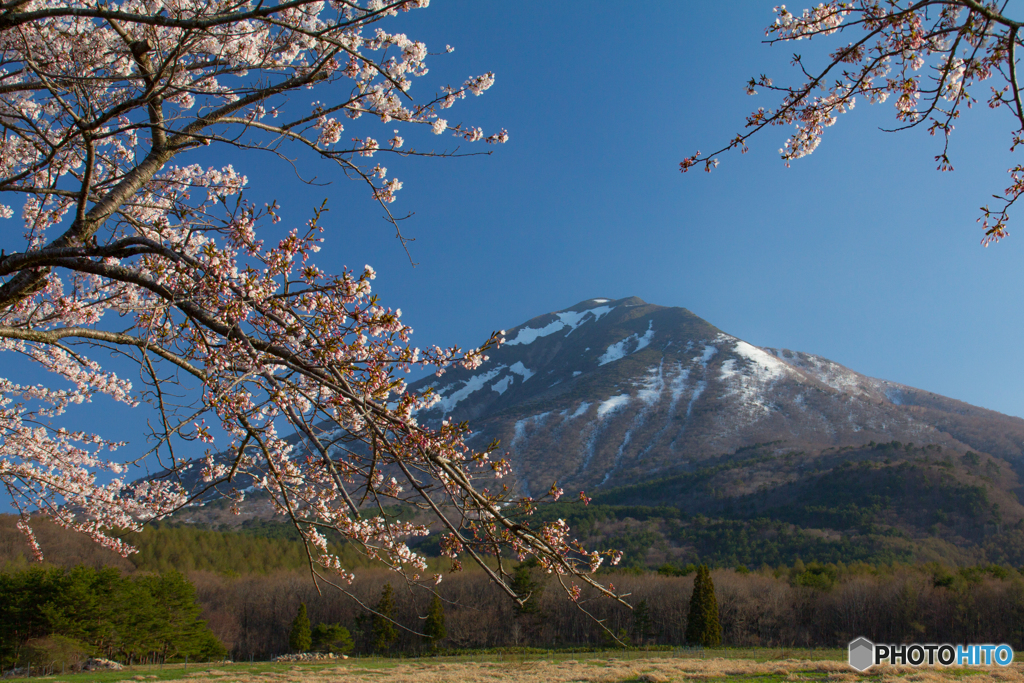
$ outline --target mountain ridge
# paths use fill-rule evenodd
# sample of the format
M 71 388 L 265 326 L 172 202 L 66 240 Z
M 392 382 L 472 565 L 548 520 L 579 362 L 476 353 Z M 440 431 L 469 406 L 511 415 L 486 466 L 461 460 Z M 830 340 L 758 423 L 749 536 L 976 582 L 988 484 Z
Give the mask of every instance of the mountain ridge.
M 507 331 L 505 344 L 475 371 L 458 370 L 414 383 L 411 390 L 433 389 L 441 398 L 436 406 L 417 417 L 430 423 L 445 417 L 472 424 L 475 443 L 497 439 L 512 456 L 522 493 L 546 490 L 545 479 L 576 488 L 628 484 L 656 472 L 683 470 L 690 464 L 755 443 L 782 441 L 784 448 L 852 446 L 894 440 L 980 451 L 1015 461 L 1024 456 L 1024 420 L 890 381 L 868 377 L 818 355 L 785 349 L 761 348 L 724 332 L 686 309 L 656 306 L 634 296 L 621 299 L 590 298 L 568 308 L 537 316 Z M 558 452 L 558 459 L 543 456 Z
M 1024 563 L 1024 507 L 1021 503 L 1024 420 L 894 382 L 869 377 L 816 354 L 754 345 L 724 332 L 686 309 L 656 306 L 632 297 L 616 300 L 597 298 L 535 317 L 507 331 L 505 343 L 474 371 L 458 368 L 413 382 L 409 390 L 436 392 L 438 403 L 415 418 L 428 426 L 444 419 L 469 422 L 471 449 L 497 440 L 513 465 L 512 488 L 535 498 L 556 484 L 570 494 L 584 489 L 594 504 L 560 502 L 539 506 L 537 519 L 565 519 L 588 546 L 624 548 L 630 565 L 647 566 L 712 559 L 716 562 L 755 564 L 804 560 L 990 562 Z M 236 518 L 212 491 L 209 499 L 176 515 L 177 522 L 227 528 L 274 516 L 266 496 L 249 496 Z M 426 553 L 437 554 L 434 535 L 416 542 Z M 301 450 L 301 437 L 289 437 Z

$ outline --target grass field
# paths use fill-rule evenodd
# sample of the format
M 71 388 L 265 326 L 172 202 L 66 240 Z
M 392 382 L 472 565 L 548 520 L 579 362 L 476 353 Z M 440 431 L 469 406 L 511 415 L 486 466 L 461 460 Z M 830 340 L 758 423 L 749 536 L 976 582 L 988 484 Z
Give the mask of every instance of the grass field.
M 735 649 L 705 651 L 701 654 L 672 652 L 610 652 L 534 655 L 488 655 L 442 658 L 389 659 L 383 658 L 355 658 L 340 662 L 229 664 L 205 665 L 141 666 L 117 672 L 92 672 L 27 679 L 5 679 L 11 682 L 96 683 L 181 681 L 187 683 L 489 683 L 512 681 L 523 683 L 853 683 L 858 681 L 884 683 L 956 683 L 969 676 L 971 683 L 1024 683 L 1024 668 L 1017 663 L 1007 667 L 958 668 L 893 666 L 874 667 L 862 675 L 847 666 L 844 650 Z

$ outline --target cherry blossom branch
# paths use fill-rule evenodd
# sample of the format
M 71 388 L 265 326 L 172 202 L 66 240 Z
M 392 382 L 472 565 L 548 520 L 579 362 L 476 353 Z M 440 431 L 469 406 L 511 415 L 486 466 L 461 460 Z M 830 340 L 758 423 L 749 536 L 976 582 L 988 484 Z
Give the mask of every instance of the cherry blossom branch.
M 620 601 L 622 597 L 590 576 L 611 553 L 591 551 L 571 539 L 564 522 L 529 525 L 534 499 L 515 499 L 507 487 L 492 488 L 511 466 L 467 447 L 465 425 L 420 425 L 415 416 L 438 398 L 410 392 L 400 374 L 416 366 L 477 368 L 502 337 L 497 332 L 478 349 L 414 349 L 399 311 L 382 307 L 372 292 L 373 268 L 327 274 L 312 261 L 322 239 L 322 206 L 304 226 L 285 228 L 276 201 L 259 209 L 241 196 L 247 179 L 232 166 L 173 165 L 182 152 L 214 145 L 225 155 L 251 149 L 284 154 L 291 146 L 311 149 L 366 186 L 409 249 L 391 205 L 402 185 L 372 158 L 380 151 L 397 156 L 464 156 L 460 149 L 426 153 L 407 148 L 397 128 L 378 143 L 375 126 L 418 126 L 473 142 L 504 143 L 506 131 L 487 136 L 477 127 L 447 124 L 442 111 L 492 86 L 491 72 L 413 100 L 412 82 L 426 75 L 427 45 L 371 25 L 426 2 L 291 1 L 239 10 L 230 0 L 213 0 L 184 14 L 142 15 L 130 1 L 97 5 L 76 1 L 26 12 L 23 2 L 0 2 L 0 191 L 19 197 L 25 244 L 9 240 L 0 254 L 0 347 L 52 374 L 58 387 L 22 386 L 0 377 L 0 480 L 23 512 L 39 511 L 126 554 L 132 548 L 111 534 L 172 513 L 202 497 L 221 496 L 240 504 L 239 477 L 252 484 L 301 532 L 315 583 L 330 574 L 350 581 L 351 574 L 326 543 L 329 529 L 419 586 L 427 564 L 405 541 L 441 528 L 445 555 L 457 570 L 464 555 L 480 565 L 515 600 L 503 561 L 535 555 L 546 569 Z M 169 455 L 167 471 L 132 485 L 97 483 L 97 471 L 125 472 L 125 464 L 99 455 L 124 445 L 59 427 L 67 409 L 102 395 L 135 407 L 144 402 L 160 415 L 148 423 L 153 446 L 126 459 L 134 464 Z M 90 357 L 94 352 L 139 364 L 140 390 Z M 398 521 L 386 513 L 391 503 L 412 505 L 435 516 L 437 527 Z M 309 90 L 326 101 L 299 108 L 291 95 Z M 180 445 L 206 444 L 204 457 L 187 460 Z M 15 207 L 0 204 L 0 218 L 12 219 Z M 293 429 L 302 442 L 279 435 L 280 427 Z M 353 144 L 339 144 L 348 127 Z
M 16 9 L 27 4 L 29 0 L 19 0 L 9 6 L 0 3 L 0 31 L 7 30 L 21 25 L 54 18 L 73 17 L 122 21 L 126 23 L 159 27 L 202 31 L 223 26 L 242 23 L 249 20 L 265 18 L 307 5 L 317 4 L 315 0 L 292 0 L 271 6 L 261 6 L 248 11 L 220 14 L 208 19 L 185 19 L 166 14 L 142 14 L 103 9 L 96 7 L 69 7 L 51 8 L 15 14 Z M 341 28 L 386 15 L 392 9 L 419 5 L 418 0 L 401 0 L 387 4 L 380 10 L 368 12 L 365 16 L 351 22 L 338 23 Z
M 1007 38 L 1008 50 L 1008 57 L 1007 61 L 1012 94 L 1016 108 L 1017 116 L 1020 125 L 1020 129 L 1024 131 L 1024 106 L 1021 101 L 1020 89 L 1018 84 L 1015 54 L 1016 39 L 1019 26 L 1013 26 Z
M 746 152 L 746 141 L 770 126 L 793 124 L 796 129 L 779 152 L 785 163 L 812 153 L 822 138 L 825 128 L 836 123 L 838 115 L 853 109 L 858 93 L 876 105 L 894 96 L 898 131 L 928 123 L 929 132 L 943 131 L 943 150 L 935 157 L 941 171 L 954 170 L 948 155 L 953 122 L 960 117 L 963 103 L 972 106 L 971 87 L 994 76 L 1002 76 L 1007 84 L 1001 89 L 993 88 L 988 103 L 992 109 L 1006 104 L 1014 116 L 1013 148 L 1024 139 L 1024 112 L 1016 64 L 1016 49 L 1021 22 L 1007 17 L 996 5 L 972 0 L 889 0 L 883 4 L 870 0 L 830 1 L 796 15 L 782 6 L 776 8 L 776 21 L 766 30 L 770 44 L 803 40 L 824 40 L 833 35 L 853 31 L 862 32 L 855 41 L 829 54 L 820 68 L 808 69 L 799 55 L 793 58 L 804 80 L 793 86 L 775 86 L 769 77 L 751 78 L 746 91 L 754 95 L 758 86 L 781 94 L 782 102 L 770 110 L 760 109 L 747 117 L 747 133 L 737 134 L 726 146 L 707 156 L 698 152 L 679 163 L 682 173 L 701 163 L 707 172 L 718 165 L 718 156 L 737 147 Z M 1003 205 L 997 210 L 981 207 L 985 246 L 1006 236 L 1010 209 L 1024 191 L 1024 166 L 1010 169 L 1012 184 L 997 198 Z M 919 71 L 926 66 L 937 74 L 930 77 L 935 87 L 923 87 Z M 925 12 L 937 7 L 938 16 L 932 20 Z M 841 77 L 830 83 L 828 77 L 841 70 Z
M 180 356 L 160 346 L 155 345 L 144 339 L 134 337 L 130 335 L 110 332 L 88 328 L 76 328 L 66 327 L 43 331 L 18 328 L 0 324 L 0 338 L 22 340 L 45 344 L 55 344 L 60 340 L 72 338 L 107 342 L 123 346 L 133 346 L 160 356 L 199 379 L 205 381 L 206 375 L 201 369 L 196 367 Z

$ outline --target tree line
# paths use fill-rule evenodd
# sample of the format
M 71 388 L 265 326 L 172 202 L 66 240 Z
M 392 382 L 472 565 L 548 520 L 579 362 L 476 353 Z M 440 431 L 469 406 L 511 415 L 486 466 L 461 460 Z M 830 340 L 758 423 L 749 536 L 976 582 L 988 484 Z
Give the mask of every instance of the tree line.
M 362 570 L 349 589 L 358 602 L 328 588 L 319 595 L 306 572 L 289 571 L 233 576 L 204 572 L 124 576 L 116 569 L 40 568 L 0 575 L 0 662 L 5 668 L 34 659 L 100 655 L 125 662 L 217 659 L 228 653 L 235 659 L 267 659 L 283 653 L 310 650 L 348 654 L 416 655 L 456 650 L 501 647 L 539 647 L 543 648 L 706 645 L 784 647 L 835 647 L 862 635 L 878 642 L 1004 642 L 1024 648 L 1024 575 L 1012 568 L 993 566 L 953 569 L 940 564 L 879 566 L 796 562 L 793 566 L 752 570 L 665 565 L 658 571 L 606 572 L 602 578 L 630 595 L 632 610 L 584 591 L 581 599 L 603 628 L 552 587 L 552 576 L 527 563 L 513 568 L 511 586 L 525 601 L 517 606 L 479 570 L 454 573 L 430 592 L 407 585 L 391 571 Z
M 665 567 L 660 571 L 608 573 L 604 578 L 629 595 L 633 610 L 584 592 L 585 608 L 606 624 L 608 632 L 584 614 L 558 590 L 550 590 L 551 576 L 523 564 L 513 572 L 512 588 L 529 599 L 519 607 L 477 570 L 452 574 L 431 593 L 407 586 L 388 571 L 363 571 L 349 589 L 359 601 L 394 619 L 386 625 L 348 598 L 328 590 L 319 596 L 305 573 L 285 572 L 239 577 L 200 573 L 192 576 L 211 627 L 236 658 L 265 658 L 293 650 L 289 642 L 299 604 L 305 603 L 312 631 L 322 625 L 344 627 L 352 639 L 352 653 L 423 654 L 433 651 L 493 647 L 589 647 L 618 646 L 618 642 L 635 646 L 677 646 L 689 643 L 717 617 L 722 646 L 837 647 L 862 634 L 877 642 L 911 642 L 925 637 L 933 642 L 1004 642 L 1024 648 L 1024 576 L 1012 569 L 996 566 L 953 569 L 938 564 L 878 566 L 806 563 L 798 562 L 791 567 L 711 570 L 707 576 L 715 606 L 711 614 L 702 606 L 704 624 L 691 625 L 696 567 Z M 443 635 L 436 637 L 426 633 L 428 618 L 441 623 Z
M 636 566 L 608 574 L 608 581 L 629 593 L 633 611 L 598 599 L 585 606 L 603 620 L 618 641 L 580 612 L 557 590 L 548 590 L 550 576 L 526 564 L 513 569 L 511 588 L 529 599 L 519 608 L 487 582 L 482 572 L 468 570 L 448 576 L 432 593 L 410 589 L 396 574 L 367 566 L 365 558 L 347 557 L 358 578 L 350 589 L 359 602 L 381 613 L 384 587 L 391 585 L 390 608 L 395 623 L 383 622 L 351 600 L 328 589 L 318 596 L 306 570 L 288 551 L 275 559 L 271 551 L 285 548 L 294 529 L 268 523 L 267 527 L 230 533 L 163 525 L 142 533 L 141 552 L 126 561 L 85 542 L 75 545 L 76 535 L 44 525 L 38 531 L 55 550 L 48 559 L 67 564 L 84 562 L 97 569 L 111 557 L 120 575 L 135 575 L 184 562 L 204 619 L 233 657 L 261 659 L 295 650 L 288 641 L 300 603 L 306 603 L 312 648 L 345 653 L 416 653 L 447 649 L 518 646 L 579 647 L 617 646 L 619 642 L 668 646 L 686 644 L 696 564 L 665 563 L 656 571 Z M 835 646 L 861 634 L 890 642 L 921 637 L 962 641 L 998 641 L 1024 646 L 1019 624 L 1024 624 L 1024 578 L 1017 569 L 995 565 L 958 568 L 941 564 L 797 562 L 751 570 L 740 564 L 712 569 L 722 641 L 725 645 Z M 8 517 L 0 516 L 0 566 L 19 575 L 26 558 L 14 552 L 24 547 Z M 128 646 L 91 651 L 124 660 L 149 656 L 146 650 Z M 266 556 L 232 566 L 239 548 Z M 184 561 L 209 552 L 207 565 Z M 441 625 L 428 635 L 428 622 Z M 431 559 L 430 564 L 440 569 L 441 559 Z

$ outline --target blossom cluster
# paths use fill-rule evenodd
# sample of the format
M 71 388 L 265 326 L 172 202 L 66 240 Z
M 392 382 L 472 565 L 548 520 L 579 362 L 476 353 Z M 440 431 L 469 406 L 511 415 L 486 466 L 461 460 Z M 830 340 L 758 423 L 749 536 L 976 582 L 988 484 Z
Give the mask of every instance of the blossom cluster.
M 1010 18 L 994 3 L 956 2 L 952 0 L 885 0 L 832 0 L 796 13 L 782 5 L 775 7 L 775 21 L 765 30 L 770 43 L 824 39 L 842 33 L 853 40 L 829 52 L 821 67 L 809 68 L 800 54 L 792 59 L 802 78 L 793 86 L 776 85 L 766 74 L 749 80 L 745 90 L 753 96 L 761 88 L 781 95 L 781 102 L 773 108 L 760 108 L 746 118 L 747 131 L 734 137 L 726 147 L 706 156 L 698 152 L 679 163 L 682 173 L 702 164 L 706 172 L 717 166 L 717 155 L 734 148 L 745 152 L 747 139 L 769 126 L 792 126 L 796 129 L 778 152 L 786 163 L 810 154 L 818 147 L 825 130 L 853 108 L 859 95 L 872 104 L 880 104 L 892 99 L 899 130 L 924 125 L 932 135 L 942 134 L 942 150 L 935 158 L 940 171 L 954 170 L 948 154 L 949 140 L 955 123 L 975 102 L 974 86 L 995 77 L 1004 80 L 1002 87 L 992 87 L 986 102 L 993 108 L 1005 108 L 1013 117 L 1013 148 L 1024 136 L 1024 115 L 1015 55 L 1021 44 L 1018 32 L 1021 23 Z M 1007 235 L 1008 211 L 1024 192 L 1017 168 L 1010 169 L 1011 183 L 997 198 L 1001 205 L 995 209 L 981 208 L 985 246 Z
M 503 339 L 498 333 L 476 349 L 413 348 L 401 310 L 384 307 L 373 292 L 374 269 L 326 271 L 315 263 L 324 234 L 322 208 L 303 225 L 286 221 L 276 201 L 258 206 L 244 196 L 248 178 L 233 165 L 175 164 L 177 155 L 198 147 L 279 151 L 280 145 L 302 146 L 369 184 L 371 197 L 387 210 L 403 184 L 373 157 L 416 154 L 394 125 L 494 144 L 509 140 L 505 129 L 487 136 L 481 128 L 449 122 L 438 114 L 469 94 L 480 95 L 495 83 L 490 72 L 420 101 L 410 98 L 414 80 L 426 76 L 427 45 L 379 25 L 399 12 L 427 7 L 427 0 L 370 0 L 339 3 L 301 0 L 277 4 L 179 0 L 166 7 L 147 0 L 116 0 L 100 4 L 74 0 L 62 4 L 22 3 L 0 16 L 0 46 L 5 66 L 0 101 L 0 190 L 15 198 L 0 205 L 0 217 L 14 221 L 19 203 L 25 244 L 9 243 L 0 256 L 0 350 L 29 361 L 52 377 L 52 383 L 28 386 L 0 378 L 0 481 L 12 497 L 34 552 L 41 552 L 31 532 L 32 515 L 42 514 L 125 554 L 133 549 L 113 534 L 175 512 L 204 491 L 228 497 L 236 511 L 247 490 L 264 495 L 301 532 L 317 575 L 350 580 L 352 575 L 326 539 L 337 535 L 416 582 L 427 566 L 405 541 L 432 532 L 426 524 L 402 522 L 385 515 L 385 506 L 399 501 L 430 512 L 445 535 L 443 547 L 455 566 L 466 554 L 489 570 L 482 555 L 502 548 L 537 557 L 549 571 L 581 577 L 596 570 L 600 556 L 572 541 L 564 525 L 513 524 L 508 512 L 534 506 L 494 482 L 511 471 L 508 462 L 468 448 L 466 424 L 419 425 L 415 417 L 438 397 L 410 391 L 403 377 L 415 366 L 477 368 Z M 149 451 L 61 427 L 67 410 L 101 396 L 152 412 Z M 128 469 L 102 452 L 128 449 L 134 463 L 150 458 L 159 474 L 137 485 L 125 484 Z M 111 350 L 137 367 L 139 381 L 130 382 L 99 363 Z M 322 97 L 305 108 L 295 96 L 309 88 Z M 376 141 L 373 126 L 391 125 L 387 145 Z M 189 471 L 199 477 L 198 489 L 184 487 Z M 181 452 L 199 448 L 206 455 L 184 459 Z M 611 595 L 591 578 L 579 579 Z

